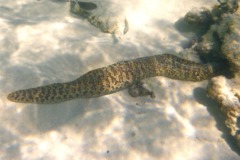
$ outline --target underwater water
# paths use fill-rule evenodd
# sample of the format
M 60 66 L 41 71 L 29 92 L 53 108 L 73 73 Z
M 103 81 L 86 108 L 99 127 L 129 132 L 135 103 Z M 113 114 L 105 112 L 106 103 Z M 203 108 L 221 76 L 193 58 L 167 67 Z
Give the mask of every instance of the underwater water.
M 33 160 L 46 159 L 56 159 L 60 160 L 71 159 L 99 159 L 168 159 L 175 160 L 182 159 L 186 160 L 199 159 L 238 160 L 239 156 L 234 150 L 231 143 L 232 139 L 224 125 L 224 118 L 216 102 L 207 97 L 205 91 L 207 81 L 199 82 L 190 82 L 173 80 L 163 77 L 150 78 L 144 81 L 155 93 L 157 97 L 153 99 L 148 96 L 133 98 L 124 90 L 102 97 L 86 99 L 76 99 L 56 104 L 24 104 L 11 102 L 6 98 L 9 93 L 17 90 L 35 87 L 60 82 L 72 81 L 88 71 L 115 63 L 119 61 L 165 53 L 173 53 L 181 51 L 188 44 L 194 33 L 189 33 L 184 29 L 179 31 L 179 21 L 190 9 L 204 6 L 209 8 L 215 4 L 216 0 L 201 0 L 197 1 L 191 0 L 105 0 L 101 1 L 85 0 L 85 2 L 96 3 L 99 16 L 108 19 L 128 25 L 120 29 L 123 33 L 119 32 L 115 34 L 105 33 L 84 19 L 70 13 L 70 2 L 66 0 L 20 0 L 16 1 L 6 0 L 0 2 L 0 123 L 0 159 L 6 160 L 15 159 Z

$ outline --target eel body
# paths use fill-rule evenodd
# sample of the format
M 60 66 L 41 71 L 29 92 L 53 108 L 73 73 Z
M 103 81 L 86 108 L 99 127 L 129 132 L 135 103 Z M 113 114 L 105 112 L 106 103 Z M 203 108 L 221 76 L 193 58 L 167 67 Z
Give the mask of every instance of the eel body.
M 106 67 L 96 69 L 88 72 L 84 74 L 75 80 L 70 82 L 62 83 L 56 83 L 44 86 L 22 90 L 16 91 L 9 94 L 7 98 L 11 101 L 15 102 L 24 103 L 36 103 L 40 104 L 47 103 L 57 103 L 76 98 L 88 98 L 97 97 L 113 93 L 118 91 L 129 87 L 133 84 L 142 80 L 146 78 L 158 76 L 162 76 L 174 79 L 188 81 L 200 81 L 208 79 L 216 75 L 216 74 L 219 69 L 216 65 L 196 63 L 191 61 L 186 60 L 170 54 L 161 54 L 163 55 L 158 55 L 140 58 L 132 60 L 127 61 L 123 61 L 110 65 Z

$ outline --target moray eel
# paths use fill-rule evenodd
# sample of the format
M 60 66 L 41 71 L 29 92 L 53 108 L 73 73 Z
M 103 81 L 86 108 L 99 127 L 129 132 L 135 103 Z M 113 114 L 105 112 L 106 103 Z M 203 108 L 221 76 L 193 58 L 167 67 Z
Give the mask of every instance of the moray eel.
M 200 81 L 208 79 L 216 75 L 218 70 L 219 70 L 219 66 L 210 64 L 202 64 L 183 59 L 173 55 L 169 54 L 161 54 L 163 55 L 158 55 L 140 58 L 132 60 L 127 61 L 123 61 L 110 65 L 106 67 L 96 69 L 88 72 L 84 74 L 75 80 L 70 82 L 62 83 L 56 83 L 44 86 L 22 90 L 16 91 L 9 94 L 7 98 L 11 101 L 15 102 L 24 103 L 36 103 L 40 104 L 49 103 L 57 103 L 76 98 L 88 98 L 97 97 L 113 93 L 118 91 L 129 87 L 133 84 L 142 80 L 146 78 L 158 76 L 162 76 L 174 79 L 188 81 Z

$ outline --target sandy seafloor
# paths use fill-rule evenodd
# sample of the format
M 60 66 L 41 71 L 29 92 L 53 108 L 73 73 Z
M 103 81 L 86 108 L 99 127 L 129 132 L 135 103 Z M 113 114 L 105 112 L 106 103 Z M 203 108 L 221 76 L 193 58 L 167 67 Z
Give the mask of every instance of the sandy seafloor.
M 220 111 L 217 104 L 206 96 L 205 91 L 207 81 L 194 83 L 172 80 L 162 77 L 151 78 L 145 81 L 155 90 L 156 98 L 144 97 L 133 98 L 129 96 L 126 90 L 98 98 L 84 99 L 77 99 L 57 104 L 42 105 L 13 103 L 6 99 L 7 94 L 16 90 L 48 84 L 73 80 L 88 71 L 120 61 L 169 52 L 177 52 L 183 50 L 184 46 L 188 44 L 193 34 L 186 34 L 176 28 L 182 28 L 176 23 L 186 12 L 195 7 L 210 7 L 217 1 L 213 0 L 121 0 L 108 0 L 102 1 L 102 5 L 99 9 L 111 10 L 122 16 L 126 16 L 130 30 L 117 41 L 109 34 L 103 33 L 98 29 L 92 26 L 85 20 L 74 17 L 69 11 L 69 2 L 62 0 L 19 0 L 15 1 L 9 0 L 1 0 L 0 5 L 0 131 L 0 159 L 5 160 L 50 160 L 54 159 L 61 160 L 90 160 L 94 159 L 135 160 L 165 159 L 172 160 L 235 160 L 239 159 L 239 151 L 224 125 L 224 118 Z

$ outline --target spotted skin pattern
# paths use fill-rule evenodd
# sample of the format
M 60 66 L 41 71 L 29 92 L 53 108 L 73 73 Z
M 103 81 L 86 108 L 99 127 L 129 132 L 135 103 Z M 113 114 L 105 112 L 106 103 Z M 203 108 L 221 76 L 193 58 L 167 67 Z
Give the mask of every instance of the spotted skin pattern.
M 96 69 L 88 72 L 73 81 L 64 83 L 56 83 L 44 86 L 22 90 L 16 91 L 9 94 L 7 98 L 11 101 L 21 103 L 36 103 L 40 104 L 49 103 L 59 103 L 68 100 L 76 98 L 88 98 L 97 97 L 113 93 L 118 91 L 129 87 L 133 84 L 142 80 L 146 78 L 158 76 L 162 76 L 174 79 L 188 81 L 200 81 L 208 79 L 216 75 L 216 69 L 213 65 L 207 64 L 202 64 L 189 61 L 170 54 L 161 54 L 163 55 L 158 55 L 140 58 L 132 60 L 127 61 L 123 61 L 110 65 L 106 67 Z

